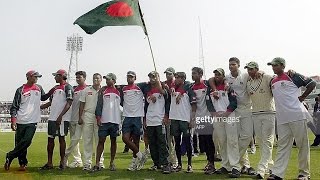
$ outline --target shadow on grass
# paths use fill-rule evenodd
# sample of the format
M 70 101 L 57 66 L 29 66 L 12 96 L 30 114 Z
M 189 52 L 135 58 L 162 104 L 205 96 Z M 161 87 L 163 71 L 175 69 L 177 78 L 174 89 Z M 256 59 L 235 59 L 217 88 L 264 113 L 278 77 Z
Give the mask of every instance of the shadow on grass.
M 131 161 L 127 161 L 132 159 L 132 154 L 130 153 L 121 154 L 123 153 L 119 154 L 116 154 L 116 160 L 121 159 L 121 161 L 129 162 Z M 192 157 L 192 163 L 202 163 L 204 167 L 207 163 L 207 160 L 202 157 Z M 104 153 L 104 159 L 106 160 L 110 159 L 110 153 Z M 149 157 L 148 161 L 152 161 L 151 157 Z M 182 158 L 187 158 L 186 154 L 185 156 L 182 156 Z M 184 159 L 182 159 L 183 164 L 184 163 Z M 187 162 L 186 160 L 185 164 Z
M 320 146 L 318 147 L 311 147 L 310 149 L 310 153 L 311 151 L 314 152 L 312 151 L 316 152 L 316 151 L 320 152 Z
M 45 170 L 39 170 L 39 168 L 33 167 L 29 167 L 27 171 L 23 172 L 17 171 L 17 168 L 12 168 L 8 171 L 1 170 L 0 173 L 1 175 L 9 174 L 13 177 L 18 177 L 22 178 L 21 174 L 25 177 L 31 176 L 32 179 L 92 179 L 136 179 L 185 179 L 228 179 L 228 175 L 206 175 L 200 170 L 195 170 L 195 173 L 187 174 L 183 171 L 177 173 L 173 173 L 165 175 L 160 172 L 152 171 L 145 169 L 139 171 L 131 172 L 123 169 L 119 169 L 116 171 L 110 171 L 107 169 L 98 172 L 92 173 L 86 171 L 82 171 L 80 168 L 72 169 L 66 169 L 62 171 L 57 169 Z M 243 175 L 240 179 L 252 179 L 253 177 Z

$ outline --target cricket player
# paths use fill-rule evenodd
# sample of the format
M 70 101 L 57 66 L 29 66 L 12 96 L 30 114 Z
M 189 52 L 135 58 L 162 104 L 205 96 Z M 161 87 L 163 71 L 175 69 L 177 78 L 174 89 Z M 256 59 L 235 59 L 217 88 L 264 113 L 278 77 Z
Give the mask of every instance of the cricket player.
M 119 125 L 121 122 L 121 115 L 120 104 L 121 100 L 120 93 L 115 87 L 116 79 L 116 75 L 112 73 L 108 73 L 107 75 L 103 77 L 106 81 L 107 86 L 103 87 L 100 91 L 98 96 L 98 100 L 95 114 L 96 114 L 97 123 L 99 127 L 98 133 L 99 139 L 96 154 L 96 165 L 92 168 L 92 172 L 99 171 L 102 169 L 99 165 L 100 159 L 103 155 L 104 145 L 107 136 L 110 136 L 111 145 L 110 148 L 111 155 L 109 167 L 109 171 L 115 171 L 116 169 L 114 162 L 115 157 L 117 148 L 117 144 L 116 139 L 119 134 Z
M 64 69 L 60 69 L 55 73 L 53 73 L 56 83 L 60 84 L 54 87 L 55 89 L 50 102 L 42 106 L 42 108 L 46 108 L 51 105 L 50 114 L 48 120 L 48 141 L 47 148 L 48 160 L 46 164 L 39 169 L 44 170 L 48 170 L 53 168 L 53 164 L 52 160 L 54 147 L 54 140 L 57 135 L 59 139 L 60 149 L 60 162 L 59 169 L 64 171 L 65 167 L 64 160 L 65 156 L 65 152 L 66 146 L 65 137 L 68 133 L 69 122 L 71 118 L 71 111 L 69 111 L 72 104 L 74 92 L 72 86 L 66 82 L 67 78 L 67 73 Z
M 174 90 L 171 94 L 171 102 L 170 107 L 169 118 L 171 122 L 171 127 L 170 131 L 172 136 L 174 136 L 175 142 L 175 148 L 176 154 L 178 161 L 178 165 L 174 171 L 178 172 L 182 170 L 181 149 L 181 143 L 183 140 L 186 145 L 187 150 L 188 164 L 186 172 L 191 173 L 193 172 L 192 165 L 192 150 L 191 137 L 190 130 L 194 127 L 196 111 L 197 106 L 196 105 L 196 97 L 194 93 L 191 88 L 189 83 L 186 83 L 186 74 L 183 72 L 176 72 L 175 75 L 175 85 Z M 182 140 L 181 138 L 182 135 Z
M 306 180 L 310 178 L 310 151 L 307 126 L 307 120 L 312 118 L 302 103 L 305 99 L 312 91 L 315 88 L 316 84 L 313 80 L 300 74 L 295 73 L 291 76 L 284 72 L 286 64 L 285 59 L 277 57 L 267 64 L 271 65 L 274 72 L 277 76 L 272 80 L 271 85 L 272 92 L 275 100 L 276 114 L 277 121 L 278 141 L 277 155 L 275 161 L 274 167 L 272 169 L 272 173 L 268 178 L 268 180 L 279 180 L 284 178 L 292 149 L 293 139 L 295 139 L 296 145 L 299 150 L 298 158 L 299 166 L 298 180 Z M 301 95 L 300 87 L 306 87 L 306 91 Z
M 147 83 L 135 83 L 136 77 L 136 73 L 132 71 L 127 71 L 127 81 L 128 85 L 123 87 L 121 91 L 120 90 L 121 95 L 121 99 L 123 106 L 123 112 L 124 120 L 122 126 L 122 139 L 125 144 L 133 151 L 133 156 L 132 161 L 128 168 L 129 172 L 130 171 L 140 170 L 143 166 L 146 160 L 146 153 L 142 153 L 139 149 L 140 137 L 143 134 L 142 119 L 144 116 L 144 89 Z
M 78 71 L 75 73 L 76 77 L 76 81 L 78 85 L 74 90 L 74 96 L 71 109 L 71 119 L 69 128 L 70 134 L 70 142 L 69 146 L 66 150 L 65 157 L 65 161 L 66 161 L 65 165 L 71 168 L 82 167 L 83 165 L 81 157 L 81 155 L 79 147 L 79 142 L 81 138 L 82 132 L 82 128 L 83 126 L 78 124 L 79 118 L 79 113 L 80 101 L 79 101 L 81 94 L 82 90 L 84 90 L 87 86 L 85 82 L 86 78 L 86 72 L 84 71 Z M 74 159 L 72 163 L 68 164 L 68 158 L 71 154 L 72 155 Z
M 310 128 L 314 134 L 315 136 L 315 138 L 313 142 L 310 146 L 314 146 L 315 147 L 319 146 L 320 142 L 320 118 L 319 120 L 320 111 L 319 106 L 320 98 L 319 93 L 317 97 L 315 97 L 315 104 L 313 110 L 314 108 L 313 113 L 313 127 Z
M 41 86 L 37 84 L 37 79 L 43 77 L 38 71 L 31 70 L 26 73 L 27 83 L 23 85 L 17 89 L 14 98 L 13 103 L 10 109 L 11 121 L 11 130 L 16 131 L 15 136 L 15 146 L 13 150 L 7 153 L 4 166 L 5 170 L 9 170 L 11 163 L 14 158 L 18 158 L 19 164 L 20 166 L 19 171 L 25 171 L 28 163 L 27 156 L 27 150 L 31 143 L 37 127 L 37 123 L 41 121 L 40 102 L 48 99 L 51 95 L 52 91 L 47 94 L 45 94 Z
M 248 81 L 249 75 L 246 73 L 242 73 L 239 69 L 240 65 L 240 61 L 237 57 L 233 57 L 229 59 L 229 66 L 230 74 L 226 76 L 226 81 L 229 85 L 234 91 L 236 95 L 237 99 L 237 104 L 238 104 L 237 108 L 235 112 L 236 117 L 240 117 L 240 121 L 241 122 L 237 123 L 238 127 L 239 140 L 240 162 L 242 166 L 241 171 L 242 174 L 255 175 L 256 173 L 254 169 L 250 166 L 250 162 L 248 156 L 247 149 L 253 136 L 253 128 L 252 111 L 251 109 L 252 103 L 248 94 L 246 85 Z
M 214 130 L 220 145 L 221 163 L 222 167 L 216 171 L 217 174 L 228 174 L 232 178 L 237 178 L 241 176 L 240 169 L 241 169 L 240 162 L 240 154 L 238 142 L 237 123 L 239 123 L 239 119 L 236 117 L 234 112 L 237 107 L 237 99 L 234 92 L 231 87 L 226 90 L 224 80 L 225 76 L 225 72 L 221 67 L 213 71 L 215 75 L 214 78 L 214 82 L 216 89 L 213 93 L 211 88 L 207 91 L 207 107 L 211 114 L 214 119 Z M 215 93 L 218 98 L 213 97 L 214 93 Z
M 207 164 L 204 169 L 206 175 L 207 174 L 211 174 L 215 173 L 216 169 L 215 170 L 214 160 L 215 148 L 213 140 L 213 124 L 209 121 L 205 122 L 201 122 L 201 119 L 208 119 L 209 116 L 210 118 L 210 113 L 207 108 L 206 102 L 206 98 L 208 87 L 209 86 L 208 81 L 202 79 L 203 73 L 203 69 L 199 67 L 193 67 L 192 70 L 192 78 L 194 81 L 194 83 L 192 83 L 191 88 L 194 92 L 196 96 L 197 109 L 196 112 L 196 119 L 198 119 L 200 123 L 197 123 L 197 125 L 202 125 L 205 127 L 202 129 L 196 129 L 196 131 L 199 135 L 199 143 L 204 145 L 204 149 L 207 157 Z
M 175 152 L 175 144 L 174 139 L 170 132 L 170 122 L 169 120 L 169 124 L 166 125 L 166 134 L 167 142 L 169 150 L 169 161 L 171 164 L 174 169 L 178 164 L 178 161 Z M 168 67 L 164 72 L 166 76 L 166 81 L 164 81 L 164 86 L 167 91 L 169 94 L 170 97 L 171 89 L 174 88 L 175 82 L 174 84 L 175 78 L 174 79 L 175 69 L 171 67 Z
M 146 115 L 146 120 L 144 121 L 144 125 L 146 128 L 149 144 L 150 152 L 153 163 L 154 170 L 162 168 L 162 174 L 171 174 L 171 165 L 168 160 L 169 154 L 166 139 L 166 131 L 165 126 L 169 121 L 168 116 L 169 118 L 169 111 L 170 105 L 168 99 L 168 94 L 166 90 L 162 88 L 161 83 L 159 79 L 159 74 L 154 71 L 148 74 L 149 78 L 149 84 L 145 88 L 145 95 L 146 99 L 145 103 Z
M 83 126 L 82 136 L 83 142 L 83 163 L 84 161 L 83 170 L 86 171 L 91 170 L 92 166 L 92 155 L 98 144 L 99 139 L 98 136 L 98 127 L 95 112 L 98 99 L 98 94 L 101 89 L 102 76 L 98 73 L 93 74 L 92 86 L 86 87 L 81 93 L 79 101 L 80 101 L 79 112 L 79 117 L 78 124 Z M 99 166 L 104 168 L 104 159 L 101 155 Z M 94 143 L 94 148 L 92 147 Z
M 273 165 L 272 154 L 273 146 L 275 131 L 275 107 L 273 97 L 271 90 L 271 81 L 273 78 L 272 76 L 265 74 L 258 77 L 257 74 L 259 70 L 259 64 L 253 61 L 247 64 L 244 68 L 248 70 L 249 78 L 247 84 L 247 91 L 249 94 L 252 104 L 254 130 L 258 144 L 260 148 L 260 160 L 257 169 L 257 179 L 263 179 L 266 173 L 268 173 L 270 165 Z

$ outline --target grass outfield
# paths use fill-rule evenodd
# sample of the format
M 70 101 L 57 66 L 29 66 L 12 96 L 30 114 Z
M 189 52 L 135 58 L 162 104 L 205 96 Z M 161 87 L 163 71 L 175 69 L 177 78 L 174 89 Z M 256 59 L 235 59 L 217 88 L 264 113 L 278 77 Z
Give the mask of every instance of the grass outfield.
M 176 179 L 227 179 L 227 176 L 223 175 L 204 175 L 202 169 L 206 163 L 204 154 L 194 158 L 193 159 L 194 174 L 187 174 L 183 172 L 168 174 L 170 175 L 164 175 L 159 172 L 148 171 L 147 168 L 151 166 L 152 160 L 149 158 L 143 170 L 132 172 L 127 171 L 126 169 L 131 161 L 131 154 L 122 154 L 124 145 L 119 137 L 118 140 L 118 151 L 115 162 L 116 163 L 117 171 L 111 172 L 107 169 L 93 174 L 85 172 L 80 168 L 72 169 L 67 169 L 64 171 L 60 171 L 56 169 L 45 171 L 38 170 L 39 167 L 43 165 L 47 161 L 46 150 L 47 138 L 46 133 L 36 133 L 31 146 L 28 152 L 28 161 L 29 159 L 28 170 L 25 172 L 21 172 L 17 171 L 19 165 L 16 158 L 13 162 L 10 171 L 5 171 L 1 167 L 0 174 L 0 179 L 17 179 L 21 180 L 28 179 L 169 179 L 167 178 Z M 5 159 L 5 152 L 7 152 L 13 148 L 14 138 L 14 133 L 0 133 L 0 160 L 2 166 Z M 311 175 L 312 179 L 320 179 L 320 167 L 319 163 L 320 159 L 320 147 L 315 148 L 311 148 Z M 298 171 L 297 166 L 297 149 L 293 148 L 285 179 L 296 179 Z M 59 149 L 58 142 L 56 139 L 56 146 L 54 152 L 54 165 L 59 166 Z M 249 155 L 253 167 L 256 167 L 259 159 L 259 148 L 257 148 L 257 153 L 253 155 Z M 105 166 L 108 167 L 110 154 L 109 151 L 109 139 L 106 143 Z M 252 179 L 252 177 L 243 175 L 240 179 Z M 186 166 L 186 157 L 184 157 L 183 161 L 184 169 Z M 315 137 L 310 133 L 310 140 Z M 220 162 L 215 165 L 220 168 Z

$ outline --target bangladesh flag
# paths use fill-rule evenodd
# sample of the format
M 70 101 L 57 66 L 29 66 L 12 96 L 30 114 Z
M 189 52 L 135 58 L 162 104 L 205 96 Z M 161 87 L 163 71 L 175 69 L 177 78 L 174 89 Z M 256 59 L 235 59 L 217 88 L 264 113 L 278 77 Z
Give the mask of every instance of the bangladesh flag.
M 74 23 L 79 25 L 87 34 L 92 34 L 101 28 L 105 26 L 118 26 L 137 25 L 143 27 L 145 33 L 147 36 L 147 33 L 142 16 L 142 15 L 138 0 L 115 0 L 104 3 L 99 6 L 78 18 Z

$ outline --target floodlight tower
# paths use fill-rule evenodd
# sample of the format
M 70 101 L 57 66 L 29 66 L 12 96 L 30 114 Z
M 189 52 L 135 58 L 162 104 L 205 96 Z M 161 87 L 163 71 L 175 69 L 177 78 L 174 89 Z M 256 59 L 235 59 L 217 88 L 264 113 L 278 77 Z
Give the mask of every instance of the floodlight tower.
M 66 48 L 67 51 L 70 51 L 70 57 L 68 73 L 68 78 L 67 80 L 71 85 L 75 85 L 75 74 L 78 70 L 78 54 L 81 50 L 82 52 L 83 37 L 78 36 L 78 34 L 74 35 L 67 37 L 67 41 Z
M 205 67 L 204 58 L 203 47 L 202 34 L 201 30 L 200 17 L 198 17 L 199 25 L 199 65 L 203 70 L 203 78 L 206 79 Z

